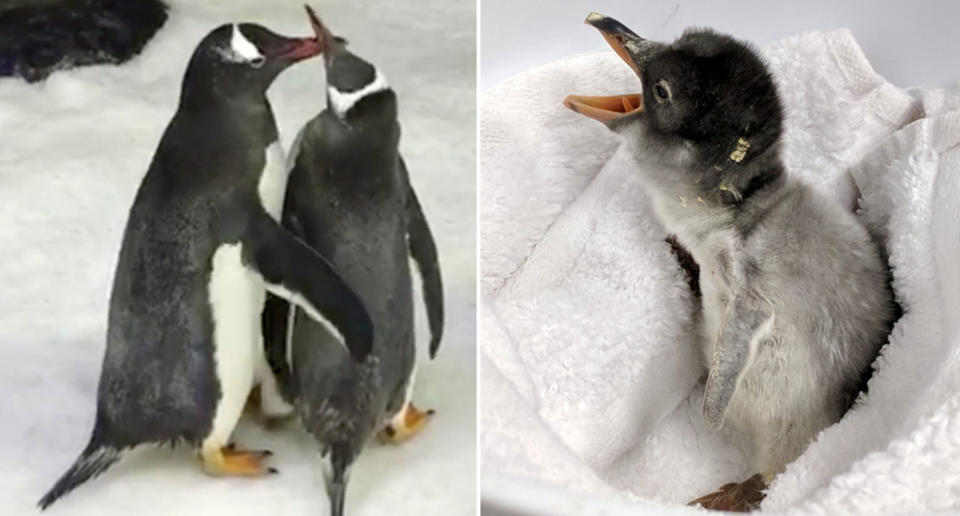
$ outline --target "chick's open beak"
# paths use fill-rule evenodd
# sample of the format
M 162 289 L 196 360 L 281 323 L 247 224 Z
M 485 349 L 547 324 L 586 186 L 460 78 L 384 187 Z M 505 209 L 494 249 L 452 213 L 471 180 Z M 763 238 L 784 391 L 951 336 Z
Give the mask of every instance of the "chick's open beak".
M 598 13 L 591 13 L 584 22 L 598 29 L 611 47 L 624 62 L 640 77 L 643 64 L 656 52 L 661 45 L 644 39 L 615 19 Z M 607 124 L 620 117 L 643 112 L 643 97 L 640 92 L 613 96 L 592 96 L 570 95 L 564 99 L 564 105 L 574 111 Z
M 576 112 L 607 124 L 614 119 L 628 114 L 639 113 L 643 112 L 643 105 L 642 94 L 625 94 L 627 95 L 603 96 L 591 96 L 569 95 L 562 101 L 566 107 Z

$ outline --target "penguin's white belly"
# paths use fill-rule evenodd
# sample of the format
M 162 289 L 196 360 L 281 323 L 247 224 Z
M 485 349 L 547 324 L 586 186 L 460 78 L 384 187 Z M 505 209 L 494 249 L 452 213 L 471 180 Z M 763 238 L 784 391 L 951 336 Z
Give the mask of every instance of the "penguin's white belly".
M 213 323 L 213 343 L 215 368 L 221 390 L 221 396 L 216 408 L 211 433 L 225 444 L 239 418 L 253 384 L 257 362 L 263 355 L 260 328 L 260 316 L 265 300 L 265 289 L 258 275 L 242 264 L 242 244 L 222 244 L 214 253 L 208 289 L 208 294 Z
M 285 198 L 285 192 L 290 168 L 287 164 L 280 142 L 277 140 L 267 147 L 264 168 L 261 173 L 258 183 L 258 194 L 261 204 L 267 213 L 276 220 L 280 219 Z M 279 417 L 287 415 L 292 411 L 292 407 L 285 402 L 280 394 L 277 380 L 267 362 L 261 339 L 258 348 L 255 366 L 255 381 L 261 385 L 260 394 L 261 411 L 271 417 Z M 259 322 L 259 314 L 255 317 Z
M 282 148 L 278 139 L 267 147 L 265 165 L 258 182 L 258 192 L 261 203 L 265 209 L 275 220 L 279 220 L 282 210 L 287 182 L 288 172 Z

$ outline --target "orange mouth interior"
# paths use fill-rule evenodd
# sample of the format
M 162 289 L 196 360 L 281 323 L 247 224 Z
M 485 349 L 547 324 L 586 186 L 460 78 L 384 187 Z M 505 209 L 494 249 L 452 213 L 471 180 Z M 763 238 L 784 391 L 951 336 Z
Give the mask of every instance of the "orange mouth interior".
M 571 110 L 606 124 L 614 119 L 633 114 L 644 112 L 642 93 L 611 96 L 591 96 L 569 95 L 564 99 L 563 104 Z M 606 18 L 596 13 L 591 13 L 584 22 L 589 25 L 593 25 L 599 29 L 604 39 L 615 52 L 634 72 L 639 78 L 641 74 L 630 54 L 625 47 L 622 37 L 615 34 L 611 34 L 599 26 L 595 25 L 595 18 Z
M 625 94 L 612 96 L 591 96 L 569 95 L 564 99 L 563 104 L 571 110 L 599 121 L 605 123 L 619 117 L 637 113 L 642 113 L 644 109 L 642 94 Z

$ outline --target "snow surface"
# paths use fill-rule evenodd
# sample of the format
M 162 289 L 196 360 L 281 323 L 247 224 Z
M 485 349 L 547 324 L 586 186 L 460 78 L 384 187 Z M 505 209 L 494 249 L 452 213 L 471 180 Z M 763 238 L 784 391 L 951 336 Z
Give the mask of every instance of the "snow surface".
M 87 441 L 93 423 L 96 388 L 105 341 L 109 289 L 129 206 L 166 125 L 175 111 L 183 70 L 196 43 L 210 30 L 224 22 L 258 22 L 282 34 L 306 36 L 311 32 L 300 1 L 266 2 L 250 0 L 173 1 L 168 23 L 138 57 L 122 67 L 99 66 L 58 73 L 34 86 L 17 79 L 0 79 L 0 286 L 0 415 L 0 515 L 37 514 L 34 503 L 71 463 Z M 419 405 L 439 412 L 423 433 L 400 447 L 370 444 L 353 470 L 347 501 L 348 514 L 466 514 L 475 512 L 476 459 L 475 444 L 475 17 L 473 0 L 405 2 L 370 1 L 311 2 L 331 28 L 351 41 L 351 50 L 380 66 L 399 95 L 403 133 L 401 148 L 440 249 L 447 304 L 446 336 L 436 360 L 421 362 L 414 396 Z M 234 433 L 239 444 L 272 450 L 279 476 L 260 479 L 214 479 L 204 474 L 192 450 L 142 448 L 50 508 L 49 514 L 267 514 L 327 514 L 327 503 L 314 443 L 294 425 L 271 433 L 246 418 Z M 318 59 L 296 65 L 280 76 L 269 92 L 285 148 L 299 128 L 325 105 L 322 62 Z M 418 340 L 423 361 L 428 334 L 418 294 Z

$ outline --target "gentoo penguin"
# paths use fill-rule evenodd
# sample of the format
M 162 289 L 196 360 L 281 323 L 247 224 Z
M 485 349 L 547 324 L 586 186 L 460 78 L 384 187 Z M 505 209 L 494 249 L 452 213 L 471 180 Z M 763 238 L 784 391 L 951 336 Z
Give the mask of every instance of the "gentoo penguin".
M 332 515 L 342 515 L 349 468 L 372 433 L 385 425 L 380 439 L 395 442 L 403 441 L 421 429 L 433 411 L 421 412 L 410 403 L 415 359 L 414 322 L 411 275 L 408 256 L 412 256 L 420 271 L 431 333 L 430 356 L 435 355 L 442 335 L 443 315 L 442 284 L 435 245 L 398 148 L 400 129 L 397 119 L 397 98 L 381 70 L 347 50 L 344 39 L 332 36 L 308 6 L 308 13 L 317 36 L 323 43 L 327 85 L 327 108 L 303 127 L 290 153 L 292 166 L 283 213 L 283 224 L 330 260 L 367 306 L 375 327 L 372 352 L 363 364 L 355 364 L 337 343 L 328 329 L 304 317 L 301 310 L 288 311 L 282 302 L 269 303 L 265 315 L 266 342 L 281 377 L 290 379 L 288 392 L 304 429 L 318 440 Z
M 709 30 L 688 30 L 671 45 L 645 40 L 613 18 L 594 13 L 587 19 L 642 81 L 642 93 L 612 97 L 569 96 L 564 102 L 570 109 L 603 122 L 621 137 L 649 191 L 656 214 L 698 263 L 702 305 L 699 315 L 702 357 L 707 370 L 702 412 L 707 428 L 718 430 L 725 424 L 750 443 L 749 458 L 755 475 L 742 484 L 729 484 L 717 493 L 694 501 L 711 508 L 744 509 L 755 508 L 772 478 L 798 457 L 821 430 L 839 420 L 850 406 L 888 333 L 895 306 L 880 251 L 850 212 L 786 172 L 781 155 L 782 108 L 773 79 L 758 54 L 742 42 Z
M 92 437 L 76 462 L 38 503 L 42 508 L 116 462 L 125 450 L 144 443 L 186 443 L 199 447 L 203 465 L 210 474 L 255 476 L 271 471 L 261 461 L 268 453 L 243 450 L 227 445 L 252 387 L 260 381 L 269 390 L 259 322 L 266 290 L 293 300 L 345 342 L 353 359 L 362 362 L 372 347 L 372 323 L 362 303 L 323 256 L 306 246 L 279 224 L 287 173 L 266 91 L 276 76 L 290 65 L 323 51 L 317 38 L 286 38 L 254 24 L 226 24 L 206 35 L 194 51 L 184 77 L 178 109 L 165 131 L 132 205 L 123 239 L 110 300 L 107 343 L 98 392 L 98 405 Z

